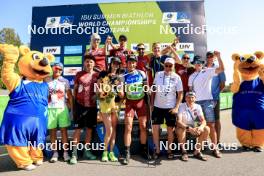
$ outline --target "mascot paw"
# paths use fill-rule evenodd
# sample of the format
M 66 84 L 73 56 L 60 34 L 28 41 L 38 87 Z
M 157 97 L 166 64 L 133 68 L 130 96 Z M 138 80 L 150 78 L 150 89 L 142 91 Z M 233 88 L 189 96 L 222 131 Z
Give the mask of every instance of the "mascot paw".
M 4 44 L 0 44 L 0 53 L 4 56 L 4 60 L 7 60 L 13 63 L 16 63 L 18 59 L 19 55 L 19 51 L 18 47 L 12 45 Z
M 37 168 L 36 167 L 36 166 L 32 164 L 27 166 L 26 166 L 20 169 L 22 169 L 27 171 L 31 171 Z

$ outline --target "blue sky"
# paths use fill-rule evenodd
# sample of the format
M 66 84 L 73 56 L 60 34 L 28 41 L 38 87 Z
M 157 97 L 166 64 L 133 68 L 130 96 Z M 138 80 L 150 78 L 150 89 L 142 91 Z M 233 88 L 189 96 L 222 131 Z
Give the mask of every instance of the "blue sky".
M 264 51 L 264 9 L 263 11 L 264 1 L 258 0 L 205 0 L 205 8 L 206 22 L 208 26 L 214 29 L 221 28 L 229 29 L 234 28 L 235 31 L 226 33 L 222 32 L 208 32 L 207 35 L 208 50 L 219 50 L 222 54 L 225 65 L 228 82 L 232 82 L 232 62 L 230 57 L 234 52 L 243 53 L 251 53 L 257 50 L 261 50 Z M 105 0 L 97 0 L 99 1 L 92 0 L 88 1 L 82 0 L 55 0 L 57 1 L 49 0 L 27 0 L 25 1 L 11 0 L 1 2 L 0 11 L 0 29 L 4 27 L 9 27 L 14 28 L 21 38 L 23 43 L 29 43 L 30 39 L 30 36 L 27 31 L 27 26 L 31 23 L 32 7 L 35 6 L 61 5 L 72 4 L 99 3 L 100 2 L 124 2 L 129 0 L 113 0 L 109 1 Z M 133 0 L 134 2 L 139 0 Z

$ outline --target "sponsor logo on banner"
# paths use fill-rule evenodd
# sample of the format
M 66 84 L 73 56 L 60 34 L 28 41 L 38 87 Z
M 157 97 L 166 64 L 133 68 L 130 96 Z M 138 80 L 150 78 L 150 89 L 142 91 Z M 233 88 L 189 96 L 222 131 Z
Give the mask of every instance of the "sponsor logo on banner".
M 185 51 L 194 51 L 194 43 L 179 43 L 176 45 L 176 49 L 178 50 Z M 167 46 L 171 45 L 171 43 L 161 43 L 161 50 L 165 49 Z
M 190 14 L 185 12 L 167 12 L 163 13 L 162 23 L 190 23 Z
M 74 16 L 60 16 L 58 17 L 47 17 L 46 23 L 45 27 L 48 28 L 53 28 L 64 27 L 68 27 L 72 25 L 73 24 Z
M 132 43 L 131 46 L 131 50 L 133 51 L 137 51 L 137 44 L 139 43 Z M 150 51 L 150 47 L 149 43 L 144 43 L 145 48 L 145 52 L 149 52 Z
M 63 72 L 65 76 L 75 76 L 77 73 L 78 72 L 82 70 L 82 67 L 64 67 L 64 68 Z
M 46 53 L 55 54 L 53 55 L 57 54 L 61 54 L 61 47 L 59 46 L 46 46 L 48 47 L 43 47 L 43 53 Z
M 176 46 L 177 50 L 190 51 L 194 51 L 194 43 L 178 43 Z
M 81 54 L 82 52 L 82 45 L 78 45 L 74 46 L 64 46 L 64 54 Z
M 60 17 L 47 17 L 46 23 L 45 27 L 48 28 L 55 28 L 59 27 L 60 19 Z

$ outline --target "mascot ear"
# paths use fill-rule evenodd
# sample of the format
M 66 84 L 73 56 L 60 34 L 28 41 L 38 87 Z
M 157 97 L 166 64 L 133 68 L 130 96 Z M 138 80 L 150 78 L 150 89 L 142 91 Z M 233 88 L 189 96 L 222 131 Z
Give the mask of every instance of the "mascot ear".
M 234 61 L 239 60 L 240 56 L 240 55 L 236 53 L 232 55 L 233 62 Z
M 264 57 L 264 53 L 261 51 L 257 51 L 253 54 L 259 59 L 262 59 Z
M 30 50 L 27 46 L 23 45 L 19 47 L 20 54 L 23 56 L 30 52 Z
M 46 52 L 45 57 L 49 59 L 49 62 L 53 62 L 55 59 L 55 58 L 52 54 L 48 53 L 47 54 Z

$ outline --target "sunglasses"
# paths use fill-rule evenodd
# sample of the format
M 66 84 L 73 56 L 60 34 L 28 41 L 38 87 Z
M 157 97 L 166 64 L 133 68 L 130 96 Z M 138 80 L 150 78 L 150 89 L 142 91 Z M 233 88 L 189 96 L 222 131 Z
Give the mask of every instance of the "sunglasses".
M 165 65 L 166 68 L 172 68 L 173 65 Z
M 186 60 L 190 60 L 190 58 L 188 57 L 184 57 L 181 59 Z
M 140 51 L 141 50 L 145 50 L 145 48 L 139 48 L 136 50 Z
M 211 55 L 207 56 L 207 58 L 213 58 L 214 56 L 215 55 Z

